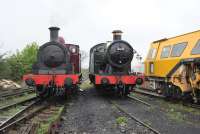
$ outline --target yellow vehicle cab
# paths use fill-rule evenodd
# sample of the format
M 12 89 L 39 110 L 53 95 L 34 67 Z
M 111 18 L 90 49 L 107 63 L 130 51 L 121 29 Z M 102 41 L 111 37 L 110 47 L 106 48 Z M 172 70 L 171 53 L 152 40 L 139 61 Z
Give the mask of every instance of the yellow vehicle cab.
M 145 87 L 156 91 L 170 97 L 186 97 L 192 96 L 195 101 L 199 101 L 200 95 L 200 30 L 196 31 L 177 36 L 170 38 L 166 38 L 156 41 L 152 42 L 147 56 L 144 62 L 145 66 L 145 72 L 146 80 Z

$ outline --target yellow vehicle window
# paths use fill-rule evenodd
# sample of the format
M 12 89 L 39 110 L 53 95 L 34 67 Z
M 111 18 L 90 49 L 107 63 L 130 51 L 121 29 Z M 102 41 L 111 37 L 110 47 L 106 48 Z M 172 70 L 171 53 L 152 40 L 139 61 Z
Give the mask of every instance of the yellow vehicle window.
M 191 54 L 200 54 L 200 40 L 198 40 L 194 48 L 192 49 Z
M 173 46 L 171 54 L 171 57 L 177 57 L 181 56 L 183 52 L 187 45 L 187 42 L 182 42 L 184 43 L 180 43 L 173 45 Z
M 167 47 L 163 47 L 161 55 L 161 58 L 165 58 L 169 57 L 171 46 L 165 46 Z
M 149 73 L 154 73 L 154 64 L 152 63 L 150 63 L 150 64 L 149 68 L 150 67 L 149 71 L 151 72 Z
M 151 48 L 148 55 L 148 59 L 154 59 L 156 55 L 156 48 Z

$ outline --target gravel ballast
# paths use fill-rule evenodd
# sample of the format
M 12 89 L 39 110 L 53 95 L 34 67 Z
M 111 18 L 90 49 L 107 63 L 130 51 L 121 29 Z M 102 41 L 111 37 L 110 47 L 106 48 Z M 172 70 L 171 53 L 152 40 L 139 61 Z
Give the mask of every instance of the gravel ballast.
M 126 111 L 131 114 L 135 116 L 142 121 L 148 124 L 152 127 L 157 130 L 161 133 L 168 134 L 188 134 L 190 133 L 195 134 L 199 134 L 200 130 L 200 126 L 196 124 L 175 121 L 170 119 L 165 112 L 161 110 L 159 106 L 154 107 L 150 107 L 140 103 L 136 101 L 131 101 L 125 98 L 119 98 L 100 95 L 95 89 L 91 88 L 79 93 L 77 96 L 74 96 L 66 102 L 65 112 L 63 113 L 62 118 L 61 125 L 58 131 L 59 134 L 119 134 L 123 134 L 121 133 L 130 134 L 153 134 L 153 132 L 148 129 L 137 122 L 133 120 L 120 111 L 113 105 L 108 101 L 111 98 Z M 117 120 L 122 117 L 128 121 L 120 123 Z

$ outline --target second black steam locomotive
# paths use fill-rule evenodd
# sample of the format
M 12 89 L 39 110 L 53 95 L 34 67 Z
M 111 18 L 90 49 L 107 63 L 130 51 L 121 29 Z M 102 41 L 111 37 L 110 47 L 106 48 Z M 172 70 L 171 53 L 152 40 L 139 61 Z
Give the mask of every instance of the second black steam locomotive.
M 122 31 L 118 30 L 112 31 L 113 35 L 113 41 L 105 43 L 101 43 L 96 45 L 90 49 L 89 73 L 89 77 L 91 82 L 95 85 L 95 87 L 101 90 L 112 91 L 123 96 L 127 95 L 128 94 L 132 91 L 134 86 L 137 84 L 142 84 L 143 80 L 142 76 L 139 76 L 134 73 L 131 72 L 131 63 L 134 56 L 136 52 L 129 43 L 121 39 L 121 37 Z

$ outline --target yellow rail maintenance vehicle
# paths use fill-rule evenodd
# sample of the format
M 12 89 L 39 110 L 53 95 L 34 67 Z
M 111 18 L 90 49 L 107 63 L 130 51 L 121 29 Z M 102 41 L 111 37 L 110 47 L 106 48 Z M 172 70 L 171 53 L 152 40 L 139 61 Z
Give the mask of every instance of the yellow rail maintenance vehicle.
M 145 68 L 145 82 L 144 87 L 151 90 L 155 91 L 160 94 L 162 94 L 168 97 L 177 98 L 182 98 L 187 99 L 192 98 L 194 102 L 200 102 L 200 30 L 192 32 L 188 33 L 174 37 L 170 38 L 166 38 L 153 42 L 150 46 L 149 52 L 144 62 Z

